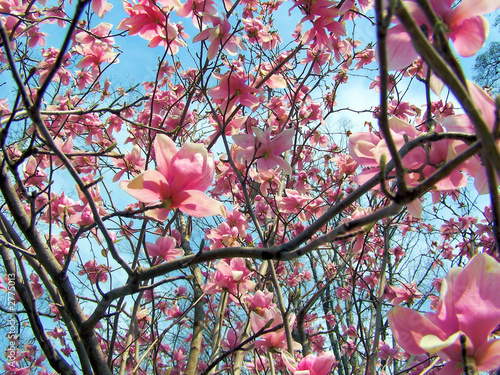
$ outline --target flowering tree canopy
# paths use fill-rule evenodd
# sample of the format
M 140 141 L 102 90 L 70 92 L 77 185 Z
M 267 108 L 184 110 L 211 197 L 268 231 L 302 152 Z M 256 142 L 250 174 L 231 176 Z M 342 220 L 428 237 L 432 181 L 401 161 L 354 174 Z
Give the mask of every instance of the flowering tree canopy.
M 4 374 L 286 374 L 305 375 L 392 374 L 475 374 L 500 371 L 500 197 L 500 105 L 487 90 L 470 81 L 458 58 L 474 56 L 488 40 L 489 14 L 500 8 L 499 0 L 286 0 L 140 0 L 117 2 L 102 0 L 0 0 L 0 296 L 1 364 Z

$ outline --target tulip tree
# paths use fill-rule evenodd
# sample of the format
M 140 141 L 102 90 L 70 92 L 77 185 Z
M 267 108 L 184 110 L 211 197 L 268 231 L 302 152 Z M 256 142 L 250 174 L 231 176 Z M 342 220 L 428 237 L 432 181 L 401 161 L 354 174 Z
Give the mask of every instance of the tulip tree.
M 500 371 L 500 292 L 499 105 L 489 93 L 468 79 L 459 59 L 476 55 L 486 41 L 489 25 L 484 15 L 499 9 L 500 1 L 444 0 L 262 0 L 135 0 L 109 3 L 105 0 L 0 0 L 0 219 L 2 368 L 5 374 L 447 374 L 475 374 Z

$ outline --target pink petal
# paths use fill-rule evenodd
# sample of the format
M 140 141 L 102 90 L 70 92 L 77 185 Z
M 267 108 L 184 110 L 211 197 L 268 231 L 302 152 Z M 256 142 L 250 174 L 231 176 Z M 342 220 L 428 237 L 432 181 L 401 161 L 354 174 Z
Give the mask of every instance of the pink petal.
M 218 215 L 224 216 L 224 206 L 219 202 L 214 199 L 209 197 L 204 193 L 198 190 L 187 190 L 179 193 L 172 197 L 172 207 L 177 208 L 184 213 L 196 217 L 202 217 Z
M 155 139 L 154 144 L 155 154 L 155 158 L 158 170 L 164 177 L 168 180 L 172 170 L 171 166 L 171 162 L 172 158 L 176 155 L 177 149 L 173 141 L 167 136 L 162 134 L 158 134 Z
M 457 368 L 457 363 L 453 361 L 449 361 L 444 367 L 443 366 L 439 372 L 439 375 L 463 375 L 463 367 L 461 367 Z
M 321 355 L 317 357 L 312 366 L 311 370 L 311 374 L 316 375 L 326 375 L 330 374 L 331 369 L 334 364 L 336 360 L 335 355 L 331 352 L 325 352 L 321 354 Z
M 143 203 L 151 203 L 160 202 L 169 197 L 170 189 L 168 183 L 165 179 L 162 174 L 154 170 L 148 170 L 135 178 L 131 181 L 121 181 L 120 187 L 133 197 Z
M 352 158 L 356 161 L 363 166 L 378 166 L 378 162 L 373 155 L 376 145 L 380 142 L 380 138 L 372 133 L 365 132 L 361 132 L 352 134 L 349 138 L 349 151 Z
M 496 11 L 500 6 L 500 0 L 463 0 L 457 7 L 452 10 L 446 18 L 446 22 L 451 25 L 458 23 L 462 20 L 473 17 L 490 13 Z
M 475 351 L 474 356 L 478 367 L 478 371 L 489 371 L 494 370 L 500 367 L 500 340 L 494 340 L 488 342 L 484 344 L 479 348 Z
M 454 46 L 458 54 L 465 57 L 469 57 L 475 55 L 483 45 L 489 32 L 489 23 L 483 16 L 477 16 L 476 17 L 468 18 L 456 25 L 452 26 L 452 31 L 450 35 Z
M 172 175 L 166 178 L 171 182 L 172 191 L 191 190 L 195 190 L 206 191 L 210 186 L 214 177 L 214 163 L 212 158 L 208 156 L 206 148 L 201 144 L 185 143 L 171 161 L 171 168 Z
M 436 185 L 437 190 L 444 191 L 449 191 L 454 190 L 458 188 L 462 188 L 467 186 L 468 182 L 467 176 L 457 170 L 453 170 L 450 175 L 437 182 Z
M 488 178 L 487 176 L 486 169 L 483 165 L 478 170 L 474 177 L 474 185 L 479 195 L 488 194 L 489 192 Z
M 497 327 L 500 322 L 500 300 L 498 297 L 500 294 L 500 264 L 493 258 L 486 254 L 477 254 L 472 259 L 456 278 L 454 290 L 455 308 L 455 312 L 460 322 L 460 330 L 464 332 L 471 340 L 476 349 L 486 342 L 490 333 Z
M 474 126 L 467 114 L 461 114 L 459 115 L 455 115 L 446 117 L 438 120 L 446 129 L 447 131 L 452 132 L 462 132 L 472 134 L 475 132 Z
M 486 122 L 492 130 L 495 122 L 495 105 L 494 100 L 492 97 L 476 84 L 470 81 L 467 82 L 467 87 L 473 99 L 476 106 L 481 112 Z
M 436 314 L 432 313 L 427 314 L 427 316 L 432 322 L 440 327 L 445 333 L 447 337 L 460 330 L 459 323 L 455 313 L 455 298 L 454 300 L 455 292 L 455 281 L 461 271 L 459 267 L 455 267 L 450 269 L 446 277 L 442 279 L 439 302 Z
M 270 141 L 270 146 L 272 147 L 273 151 L 272 151 L 274 155 L 279 155 L 293 147 L 293 139 L 295 132 L 293 129 L 288 129 L 283 131 Z
M 386 39 L 387 47 L 388 70 L 397 70 L 402 69 L 412 64 L 418 55 L 413 46 L 410 35 L 406 31 L 402 25 L 396 25 L 388 30 Z
M 400 306 L 395 306 L 389 313 L 388 318 L 391 329 L 398 344 L 409 354 L 416 355 L 424 354 L 425 352 L 419 345 L 422 338 L 427 335 L 434 335 L 444 339 L 446 338 L 442 331 L 428 319 L 416 311 Z
M 254 148 L 256 145 L 255 138 L 256 137 L 250 134 L 237 134 L 232 136 L 234 142 L 239 146 L 245 149 L 250 148 Z

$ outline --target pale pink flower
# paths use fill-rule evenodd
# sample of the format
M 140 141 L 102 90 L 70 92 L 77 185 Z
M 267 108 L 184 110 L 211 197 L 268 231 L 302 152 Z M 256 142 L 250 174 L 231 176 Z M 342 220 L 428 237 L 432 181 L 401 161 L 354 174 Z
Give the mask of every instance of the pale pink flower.
M 97 14 L 100 18 L 102 18 L 104 14 L 108 12 L 113 6 L 112 4 L 107 3 L 107 0 L 93 0 L 92 3 L 92 8 L 93 12 Z
M 294 133 L 293 129 L 288 129 L 283 131 L 271 140 L 271 129 L 269 126 L 265 132 L 256 127 L 251 127 L 256 135 L 248 134 L 242 134 L 234 135 L 233 139 L 236 144 L 244 149 L 236 154 L 236 160 L 243 164 L 248 164 L 257 158 L 257 167 L 261 170 L 269 170 L 278 166 L 287 174 L 291 174 L 292 170 L 290 164 L 280 156 L 284 152 L 290 149 L 293 145 L 293 139 Z
M 113 159 L 112 161 L 115 166 L 122 169 L 113 177 L 113 182 L 118 181 L 122 177 L 125 172 L 135 174 L 139 173 L 143 171 L 145 167 L 145 159 L 141 155 L 141 151 L 139 146 L 135 145 L 132 150 L 127 152 L 123 159 Z
M 238 54 L 238 49 L 246 49 L 239 37 L 235 35 L 231 31 L 232 26 L 231 25 L 227 18 L 220 18 L 204 12 L 203 16 L 209 20 L 212 23 L 213 27 L 205 29 L 193 38 L 193 42 L 196 42 L 204 40 L 208 40 L 210 45 L 207 51 L 207 57 L 210 61 L 215 57 L 219 49 L 222 48 L 230 55 L 234 56 Z
M 175 238 L 169 236 L 159 237 L 154 244 L 149 242 L 146 243 L 146 247 L 149 257 L 160 257 L 167 261 L 173 260 L 184 255 L 184 251 L 181 249 L 176 247 L 177 244 Z
M 493 131 L 496 121 L 495 114 L 496 112 L 494 100 L 490 95 L 473 82 L 467 81 L 467 87 L 476 106 L 480 112 L 489 128 Z M 482 164 L 480 158 L 477 156 L 460 165 L 462 170 L 474 178 L 474 184 L 479 194 L 485 194 L 489 191 L 486 174 L 486 169 Z M 476 134 L 475 127 L 467 114 L 460 114 L 445 117 L 438 120 L 448 131 L 455 132 L 462 132 L 470 134 Z M 456 149 L 452 155 L 456 155 L 464 147 L 463 142 L 456 141 L 451 144 L 457 144 Z
M 204 193 L 211 185 L 214 175 L 214 163 L 212 157 L 208 155 L 206 148 L 202 144 L 185 143 L 179 151 L 172 140 L 164 135 L 158 134 L 154 142 L 154 146 L 158 170 L 148 170 L 131 181 L 122 181 L 119 186 L 132 196 L 140 201 L 149 205 L 162 204 L 161 208 L 148 211 L 148 215 L 160 221 L 166 220 L 170 210 L 177 208 L 184 213 L 197 217 L 202 217 L 220 214 L 224 216 L 224 209 L 222 204 L 209 197 Z
M 487 254 L 479 254 L 474 256 L 464 269 L 453 267 L 442 281 L 438 306 L 436 313 L 428 313 L 423 315 L 413 310 L 399 306 L 394 307 L 389 313 L 389 323 L 395 339 L 402 348 L 409 354 L 416 355 L 427 353 L 431 355 L 438 355 L 443 361 L 447 362 L 439 374 L 453 375 L 460 375 L 464 372 L 463 363 L 461 338 L 465 340 L 465 345 L 468 365 L 473 366 L 478 372 L 495 370 L 500 364 L 500 340 L 490 340 L 492 331 L 496 329 L 500 323 L 500 266 L 496 260 Z

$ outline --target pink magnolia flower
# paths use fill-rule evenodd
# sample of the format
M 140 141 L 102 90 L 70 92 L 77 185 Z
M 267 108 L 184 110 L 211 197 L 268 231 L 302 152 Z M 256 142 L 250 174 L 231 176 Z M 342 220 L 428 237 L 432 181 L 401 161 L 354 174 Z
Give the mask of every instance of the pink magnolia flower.
M 278 308 L 274 307 L 267 310 L 266 309 L 262 316 L 253 311 L 250 313 L 250 322 L 253 332 L 255 333 L 266 327 L 270 329 L 284 323 L 282 315 Z M 255 342 L 255 347 L 265 347 L 285 349 L 287 348 L 287 343 L 285 329 L 281 328 L 273 332 L 266 333 L 261 335 L 259 340 Z M 288 323 L 290 327 L 295 323 L 295 315 L 289 315 L 289 321 Z M 293 341 L 293 346 L 294 350 L 300 350 L 302 347 L 300 343 Z M 270 320 L 273 322 L 269 325 Z
M 202 17 L 202 13 L 207 13 L 212 15 L 216 15 L 217 13 L 215 6 L 214 0 L 188 0 L 181 8 L 177 10 L 176 15 L 182 17 L 192 17 L 193 22 L 194 26 L 198 28 L 198 19 Z
M 37 274 L 33 272 L 30 276 L 30 285 L 34 298 L 36 299 L 42 296 L 44 292 L 44 290 Z
M 291 355 L 286 351 L 282 351 L 282 358 L 286 367 L 288 368 L 293 375 L 327 375 L 331 373 L 333 367 L 335 367 L 337 363 L 335 356 L 332 352 L 327 351 L 318 356 L 310 354 L 305 357 L 297 364 Z
M 79 271 L 79 275 L 84 275 L 86 274 L 92 284 L 96 284 L 97 281 L 102 282 L 107 282 L 109 269 L 107 266 L 101 265 L 97 265 L 96 260 L 90 260 L 84 264 L 83 269 Z
M 305 221 L 311 217 L 310 213 L 306 215 L 305 208 L 307 208 L 307 205 L 311 199 L 311 197 L 306 195 L 302 195 L 296 191 L 291 189 L 285 189 L 286 197 L 277 197 L 278 207 L 280 212 L 286 214 L 298 214 L 298 219 L 301 221 Z
M 447 362 L 439 374 L 443 375 L 462 374 L 464 370 L 461 339 L 465 338 L 465 345 L 467 357 L 467 364 L 474 367 L 478 372 L 494 370 L 500 366 L 500 340 L 490 340 L 492 331 L 496 329 L 500 323 L 500 266 L 495 259 L 485 253 L 474 256 L 464 269 L 453 267 L 442 281 L 437 311 L 423 315 L 413 310 L 399 306 L 394 307 L 389 313 L 389 323 L 398 344 L 409 354 L 416 355 L 427 353 L 438 356 Z
M 220 18 L 204 12 L 203 16 L 208 19 L 212 23 L 213 27 L 205 29 L 193 38 L 193 42 L 196 42 L 204 40 L 208 40 L 210 43 L 207 53 L 207 57 L 210 61 L 215 57 L 220 46 L 229 54 L 233 56 L 237 55 L 238 51 L 238 48 L 245 50 L 246 49 L 240 38 L 231 32 L 231 23 L 225 18 Z
M 419 299 L 423 296 L 418 290 L 415 281 L 413 281 L 409 284 L 401 283 L 402 287 L 398 287 L 393 285 L 386 285 L 384 292 L 384 297 L 388 299 L 392 305 L 396 305 L 405 302 L 412 304 L 415 299 Z
M 220 81 L 218 85 L 208 90 L 208 94 L 213 98 L 223 111 L 231 111 L 238 103 L 251 109 L 254 110 L 260 105 L 260 101 L 256 95 L 262 90 L 254 88 L 246 84 L 246 79 L 238 73 L 233 71 L 222 74 L 214 73 L 213 76 Z
M 128 30 L 129 35 L 133 35 L 137 34 L 144 39 L 149 40 L 149 47 L 153 48 L 162 45 L 169 49 L 172 54 L 176 54 L 180 48 L 187 45 L 181 38 L 187 38 L 187 35 L 175 25 L 169 22 L 167 16 L 173 10 L 180 9 L 183 5 L 177 0 L 163 0 L 154 2 L 149 0 L 139 0 L 138 5 L 124 0 L 124 10 L 130 16 L 121 21 L 116 29 L 121 30 Z
M 279 155 L 288 150 L 293 146 L 293 142 L 294 130 L 288 129 L 283 131 L 271 140 L 271 127 L 268 127 L 265 132 L 256 127 L 251 127 L 256 135 L 248 134 L 242 134 L 234 135 L 233 139 L 236 144 L 244 149 L 236 154 L 236 160 L 243 164 L 252 162 L 256 157 L 257 161 L 257 167 L 261 170 L 268 170 L 278 166 L 287 174 L 291 174 L 292 170 L 290 164 Z
M 173 141 L 165 135 L 158 134 L 154 142 L 158 170 L 148 170 L 141 174 L 131 181 L 121 181 L 120 187 L 139 201 L 150 205 L 162 204 L 161 208 L 148 211 L 148 215 L 160 221 L 166 220 L 170 210 L 177 208 L 184 213 L 196 217 L 202 217 L 220 214 L 224 216 L 224 209 L 222 204 L 204 194 L 211 184 L 214 176 L 214 162 L 204 146 L 200 144 L 187 143 L 178 151 Z
M 233 296 L 243 295 L 255 288 L 255 282 L 249 279 L 251 272 L 247 267 L 244 259 L 240 258 L 232 258 L 229 264 L 225 260 L 220 260 L 217 262 L 216 271 L 210 274 L 208 282 L 204 285 L 202 287 L 203 292 L 209 294 L 214 294 L 226 290 Z
M 173 260 L 184 255 L 184 251 L 182 249 L 176 248 L 176 240 L 172 237 L 167 236 L 163 237 L 158 237 L 154 244 L 147 241 L 146 246 L 147 252 L 150 257 L 160 257 L 167 261 Z
M 113 183 L 117 181 L 122 177 L 125 172 L 134 173 L 140 172 L 144 170 L 145 164 L 145 159 L 141 157 L 141 151 L 139 146 L 135 145 L 132 150 L 127 152 L 123 159 L 113 159 L 112 161 L 115 166 L 122 169 L 113 177 Z
M 495 112 L 496 114 L 496 107 L 493 98 L 476 84 L 472 82 L 468 81 L 467 86 L 475 105 L 479 110 L 489 128 L 493 131 L 496 121 Z M 476 156 L 470 159 L 462 165 L 462 170 L 474 178 L 474 184 L 479 194 L 483 194 L 488 193 L 489 189 L 488 187 L 485 167 L 481 163 L 480 158 Z M 447 131 L 462 132 L 470 134 L 476 134 L 475 127 L 468 115 L 464 114 L 446 116 L 437 121 L 445 127 Z M 465 148 L 461 141 L 457 146 L 457 151 L 461 148 Z M 460 141 L 456 141 L 452 144 L 456 144 Z M 497 141 L 497 146 L 500 144 Z
M 39 160 L 37 161 L 34 156 L 30 156 L 27 161 L 23 169 L 23 173 L 25 178 L 25 186 L 43 186 L 43 183 L 48 183 L 47 173 L 43 170 L 43 166 Z
M 251 311 L 255 311 L 259 315 L 263 315 L 265 310 L 267 310 L 277 306 L 272 302 L 273 300 L 274 294 L 270 292 L 258 290 L 253 295 L 247 294 L 243 297 L 245 303 Z
M 110 10 L 113 6 L 112 4 L 107 3 L 107 0 L 93 0 L 92 3 L 92 10 L 101 18 L 102 18 L 104 14 Z
M 489 32 L 489 23 L 482 15 L 492 12 L 500 7 L 500 0 L 484 0 L 480 1 L 470 0 L 463 0 L 456 7 L 452 7 L 455 2 L 454 0 L 431 0 L 430 3 L 437 16 L 441 18 L 448 30 L 447 35 L 453 42 L 453 44 L 458 54 L 465 57 L 474 56 L 483 45 Z M 413 47 L 410 36 L 402 25 L 398 24 L 387 31 L 387 49 L 389 64 L 389 70 L 395 70 L 404 68 L 409 65 L 419 56 Z M 413 0 L 409 0 L 404 3 L 418 24 L 427 26 L 427 30 L 431 33 L 435 25 L 430 25 L 425 15 L 420 8 L 417 1 Z

